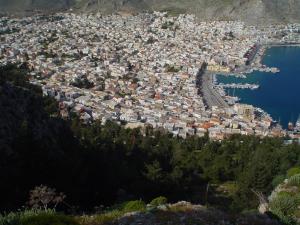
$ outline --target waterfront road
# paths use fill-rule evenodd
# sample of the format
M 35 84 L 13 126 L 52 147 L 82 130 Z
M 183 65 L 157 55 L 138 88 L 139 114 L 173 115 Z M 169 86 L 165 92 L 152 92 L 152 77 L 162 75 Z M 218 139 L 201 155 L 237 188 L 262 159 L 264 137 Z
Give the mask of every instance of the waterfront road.
M 225 101 L 221 96 L 218 91 L 214 88 L 213 77 L 214 73 L 207 71 L 205 71 L 202 76 L 201 89 L 202 94 L 205 102 L 208 107 L 210 108 L 213 106 L 217 106 L 223 108 L 229 107 L 227 103 Z

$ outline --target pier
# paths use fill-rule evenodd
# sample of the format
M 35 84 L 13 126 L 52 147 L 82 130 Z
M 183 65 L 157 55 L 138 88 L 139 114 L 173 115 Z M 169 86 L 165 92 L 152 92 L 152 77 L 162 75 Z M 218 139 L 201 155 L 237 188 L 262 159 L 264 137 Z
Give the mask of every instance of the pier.
M 249 89 L 254 90 L 259 88 L 259 85 L 255 84 L 247 84 L 249 83 L 243 84 L 235 84 L 237 83 L 225 84 L 221 83 L 216 86 L 218 86 L 222 88 L 229 88 L 244 89 Z

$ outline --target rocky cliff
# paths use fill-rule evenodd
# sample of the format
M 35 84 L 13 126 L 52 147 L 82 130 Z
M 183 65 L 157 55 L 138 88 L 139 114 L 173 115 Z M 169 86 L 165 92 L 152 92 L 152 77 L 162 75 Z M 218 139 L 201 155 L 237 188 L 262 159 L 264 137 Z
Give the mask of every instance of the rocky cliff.
M 90 12 L 99 11 L 103 13 L 109 13 L 119 11 L 124 11 L 135 12 L 140 11 L 165 10 L 175 14 L 186 12 L 195 14 L 202 20 L 242 20 L 251 23 L 270 23 L 293 22 L 300 22 L 300 0 L 50 0 L 0 0 L 0 12 L 18 13 L 26 11 L 37 10 L 52 11 L 60 9 L 63 10 L 72 8 L 76 11 L 81 11 Z

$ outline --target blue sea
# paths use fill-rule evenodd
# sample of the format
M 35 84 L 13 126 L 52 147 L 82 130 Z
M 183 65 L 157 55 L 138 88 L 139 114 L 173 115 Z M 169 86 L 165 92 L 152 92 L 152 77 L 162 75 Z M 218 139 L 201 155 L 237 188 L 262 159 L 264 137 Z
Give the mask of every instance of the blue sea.
M 242 89 L 227 89 L 227 94 L 237 96 L 241 99 L 241 103 L 247 103 L 261 108 L 270 114 L 272 118 L 280 122 L 283 127 L 287 129 L 288 122 L 295 122 L 300 114 L 300 47 L 290 47 L 286 46 L 284 47 L 274 47 L 267 49 L 262 63 L 270 67 L 276 67 L 280 69 L 280 73 L 268 73 L 256 71 L 248 75 L 245 79 L 233 77 L 227 77 L 220 75 L 217 76 L 218 82 L 227 83 L 252 83 L 259 84 L 260 88 L 256 90 Z

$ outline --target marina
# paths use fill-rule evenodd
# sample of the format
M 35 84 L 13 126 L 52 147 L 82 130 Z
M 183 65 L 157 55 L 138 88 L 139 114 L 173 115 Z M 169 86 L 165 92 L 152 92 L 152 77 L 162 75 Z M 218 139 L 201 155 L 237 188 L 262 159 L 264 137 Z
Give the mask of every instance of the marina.
M 227 97 L 232 105 L 233 101 L 232 97 L 236 97 L 236 99 L 242 103 L 250 104 L 256 107 L 260 107 L 271 115 L 273 119 L 278 121 L 287 130 L 289 122 L 295 125 L 300 111 L 300 105 L 298 100 L 300 95 L 300 91 L 299 87 L 300 81 L 300 69 L 298 65 L 298 60 L 300 57 L 300 48 L 297 46 L 281 46 L 279 47 L 271 47 L 266 49 L 265 54 L 262 59 L 262 63 L 269 68 L 279 68 L 274 70 L 267 69 L 253 70 L 252 73 L 247 74 L 246 78 L 224 75 L 217 75 L 217 85 L 225 89 L 226 95 L 231 96 Z M 238 87 L 255 87 L 259 83 L 259 88 L 250 89 L 252 88 L 235 88 Z M 273 72 L 277 72 L 277 76 L 269 76 Z M 246 85 L 251 83 L 251 86 Z M 234 89 L 230 91 L 233 87 Z
M 254 90 L 259 88 L 259 85 L 255 84 L 248 84 L 250 83 L 242 84 L 237 83 L 225 84 L 221 83 L 217 85 L 222 88 L 226 88 L 247 89 Z

